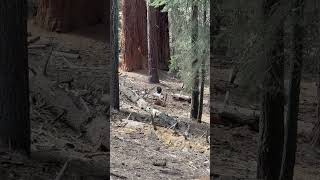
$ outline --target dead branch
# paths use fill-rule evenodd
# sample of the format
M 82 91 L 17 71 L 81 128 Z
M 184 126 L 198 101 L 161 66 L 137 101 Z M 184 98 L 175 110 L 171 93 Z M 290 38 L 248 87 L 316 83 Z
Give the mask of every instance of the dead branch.
M 127 179 L 127 177 L 113 173 L 114 172 L 110 172 L 110 175 L 114 176 L 121 179 Z
M 40 36 L 34 36 L 36 37 L 32 37 L 28 38 L 28 40 L 27 45 L 32 44 L 40 40 Z
M 92 158 L 98 156 L 106 156 L 106 157 L 110 154 L 108 153 L 103 152 L 100 152 L 96 153 L 87 154 L 83 157 L 89 158 Z
M 107 67 L 94 67 L 78 66 L 73 64 L 67 59 L 63 56 L 62 55 L 62 60 L 66 62 L 66 63 L 70 69 L 82 69 L 97 70 L 107 70 Z
M 64 164 L 62 168 L 59 172 L 56 178 L 54 179 L 57 180 L 61 180 L 61 178 L 62 178 L 64 173 L 67 168 L 68 164 L 69 164 L 70 160 L 67 160 Z
M 55 51 L 52 53 L 57 56 L 61 56 L 72 59 L 76 59 L 80 58 L 80 55 L 78 54 L 73 53 L 69 52 Z
M 30 45 L 29 44 L 28 49 L 43 49 L 49 46 L 46 44 L 36 44 L 34 45 Z
M 53 50 L 53 46 L 52 45 L 50 52 L 50 53 L 46 61 L 43 71 L 43 75 L 46 76 L 47 76 L 47 68 L 52 55 Z

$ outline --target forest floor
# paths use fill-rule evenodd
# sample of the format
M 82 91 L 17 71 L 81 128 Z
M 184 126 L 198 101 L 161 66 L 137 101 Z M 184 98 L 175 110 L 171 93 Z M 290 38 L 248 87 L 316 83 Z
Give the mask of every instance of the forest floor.
M 81 178 L 95 180 L 104 180 L 109 179 L 106 172 L 109 165 L 108 150 L 99 148 L 98 149 L 97 144 L 93 144 L 79 132 L 66 123 L 68 120 L 66 114 L 71 115 L 76 113 L 67 108 L 63 110 L 60 106 L 65 106 L 65 100 L 69 100 L 73 97 L 79 98 L 79 96 L 68 96 L 74 92 L 87 92 L 80 95 L 84 102 L 92 113 L 108 116 L 105 110 L 109 109 L 110 106 L 96 101 L 102 96 L 100 95 L 109 93 L 109 84 L 108 65 L 111 59 L 110 49 L 105 42 L 106 37 L 104 25 L 99 25 L 82 29 L 71 33 L 63 34 L 52 33 L 39 28 L 30 21 L 28 24 L 28 31 L 32 35 L 27 39 L 39 36 L 41 38 L 30 45 L 29 52 L 29 67 L 30 99 L 31 107 L 30 111 L 31 123 L 31 157 L 27 158 L 16 153 L 11 153 L 4 150 L 0 150 L 0 180 L 42 180 L 57 179 L 61 180 L 70 179 L 76 180 Z M 69 50 L 76 54 L 79 54 L 80 58 L 66 58 L 53 54 L 52 51 Z M 65 95 L 66 99 L 57 98 L 53 99 L 48 97 L 57 93 Z M 50 56 L 46 78 L 42 73 L 44 69 L 46 61 Z M 67 87 L 62 81 L 69 81 L 73 79 L 71 87 Z
M 103 25 L 99 25 L 78 30 L 71 33 L 61 34 L 49 32 L 39 28 L 30 21 L 28 25 L 28 30 L 31 34 L 31 38 L 39 36 L 41 38 L 30 45 L 29 52 L 30 83 L 31 117 L 31 157 L 27 158 L 16 153 L 11 153 L 5 150 L 0 150 L 0 179 L 11 180 L 26 180 L 71 179 L 75 180 L 83 178 L 88 180 L 125 179 L 208 179 L 209 171 L 209 145 L 206 138 L 207 132 L 193 136 L 191 135 L 187 138 L 171 129 L 159 127 L 155 132 L 149 122 L 150 115 L 143 111 L 121 94 L 121 112 L 111 112 L 111 161 L 108 157 L 108 148 L 100 144 L 94 144 L 80 132 L 70 125 L 70 117 L 77 117 L 76 113 L 89 111 L 92 119 L 101 116 L 108 122 L 110 112 L 109 104 L 104 101 L 110 91 L 109 81 L 110 77 L 109 73 L 111 57 L 110 48 L 106 42 L 106 31 Z M 186 102 L 180 102 L 172 100 L 171 93 L 182 93 L 181 89 L 182 83 L 165 72 L 161 72 L 161 83 L 155 86 L 162 86 L 164 93 L 168 93 L 167 107 L 154 105 L 155 108 L 177 119 L 181 118 L 189 120 L 190 103 Z M 138 93 L 144 91 L 148 93 L 143 98 L 151 102 L 148 96 L 155 90 L 154 85 L 147 84 L 145 72 L 133 73 L 120 72 L 120 83 Z M 209 107 L 208 103 L 209 95 L 208 88 L 206 88 L 203 121 L 204 126 L 209 127 Z M 79 55 L 81 58 L 73 58 L 53 53 L 57 51 Z M 47 77 L 42 73 L 49 57 L 47 72 Z M 109 166 L 109 161 L 111 166 L 111 176 L 107 177 L 106 173 Z M 66 98 L 50 98 L 56 94 L 62 94 Z M 78 105 L 81 112 L 68 106 L 72 101 L 71 106 Z M 144 122 L 139 121 L 139 117 L 144 118 Z M 69 81 L 72 86 L 67 86 Z
M 247 126 L 229 127 L 220 123 L 212 124 L 212 152 L 213 150 L 212 164 L 214 167 L 214 173 L 216 174 L 234 177 L 234 179 L 254 179 L 256 174 L 256 168 L 258 140 L 258 133 L 252 130 Z M 298 127 L 298 147 L 296 156 L 295 177 L 296 180 L 307 180 L 309 179 L 316 180 L 320 179 L 320 154 L 317 154 L 310 146 L 310 134 L 316 121 L 316 107 L 317 109 L 316 84 L 310 77 L 304 79 L 301 84 L 300 107 Z M 230 92 L 231 93 L 229 105 L 251 109 L 254 106 L 258 104 L 248 100 L 248 95 L 252 97 L 256 95 L 235 90 Z M 227 67 L 221 68 L 217 66 L 212 68 L 212 76 L 215 81 L 222 80 L 227 81 L 232 67 Z M 212 98 L 212 108 L 215 109 L 215 105 L 223 102 L 225 94 L 214 91 Z M 219 121 L 224 121 L 224 119 L 220 119 Z M 216 117 L 213 113 L 212 116 Z
M 134 103 L 121 94 L 120 99 L 121 112 L 114 112 L 112 116 L 111 143 L 111 172 L 120 175 L 129 179 L 187 179 L 195 179 L 208 178 L 209 172 L 209 145 L 206 139 L 206 132 L 191 137 L 186 140 L 182 134 L 177 134 L 171 129 L 161 127 L 157 127 L 156 131 L 153 130 L 153 126 L 147 122 L 151 122 L 150 115 L 146 112 L 142 110 Z M 173 100 L 171 95 L 176 93 L 183 94 L 181 87 L 182 83 L 178 80 L 164 72 L 160 72 L 160 84 L 153 85 L 148 83 L 146 73 L 142 72 L 135 73 L 129 72 L 120 72 L 120 84 L 133 90 L 151 104 L 152 104 L 152 94 L 156 91 L 155 87 L 159 86 L 163 88 L 163 93 L 168 95 L 166 107 L 156 105 L 151 105 L 156 109 L 178 119 L 189 119 L 190 103 Z M 209 126 L 209 105 L 208 107 L 209 93 L 208 88 L 205 89 L 205 100 L 203 120 L 205 125 Z M 141 117 L 145 119 L 147 123 L 137 122 Z

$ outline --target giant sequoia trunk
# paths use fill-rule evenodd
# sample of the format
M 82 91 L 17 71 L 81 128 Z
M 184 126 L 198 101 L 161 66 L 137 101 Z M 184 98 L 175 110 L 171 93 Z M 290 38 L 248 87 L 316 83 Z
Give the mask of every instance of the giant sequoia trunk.
M 283 53 L 284 49 L 283 34 L 284 32 L 282 23 L 278 26 L 276 26 L 274 31 L 270 31 L 270 25 L 268 23 L 272 15 L 273 5 L 280 2 L 277 0 L 263 0 L 263 14 L 266 25 L 265 29 L 269 29 L 266 33 L 264 41 L 266 45 L 266 51 L 264 55 L 267 61 L 270 62 L 266 68 L 265 78 L 263 84 L 261 119 L 259 125 L 259 144 L 258 151 L 257 174 L 257 179 L 269 180 L 271 179 L 279 179 L 282 157 L 283 146 L 284 128 L 284 60 Z M 270 36 L 273 41 L 270 44 Z
M 30 132 L 29 109 L 29 98 L 28 75 L 27 37 L 27 7 L 26 0 L 0 0 L 0 20 L 1 24 L 0 33 L 0 147 L 26 152 L 28 155 L 30 152 Z
M 103 0 L 39 0 L 38 8 L 36 18 L 36 23 L 50 31 L 65 32 L 72 31 L 70 30 L 74 29 L 103 22 L 108 22 L 106 19 L 106 15 L 111 7 L 107 5 L 109 1 Z
M 148 53 L 147 46 L 147 8 L 145 0 L 123 0 L 122 3 L 122 19 L 123 17 L 122 26 L 122 38 L 121 36 L 122 44 L 122 50 L 123 54 L 122 69 L 126 71 L 133 71 L 141 69 L 147 69 L 147 51 Z
M 159 49 L 158 45 L 159 37 L 159 22 L 160 12 L 159 8 L 155 8 L 152 6 L 148 4 L 147 15 L 147 23 L 148 21 L 147 28 L 147 32 L 148 52 L 148 58 L 149 78 L 149 82 L 152 83 L 159 83 L 158 68 L 159 57 L 159 53 L 158 49 Z

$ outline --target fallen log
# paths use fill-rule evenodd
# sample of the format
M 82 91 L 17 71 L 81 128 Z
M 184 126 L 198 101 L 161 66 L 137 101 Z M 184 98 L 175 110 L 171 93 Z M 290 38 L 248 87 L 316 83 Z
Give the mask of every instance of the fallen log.
M 53 55 L 61 56 L 72 59 L 76 59 L 80 58 L 80 55 L 77 53 L 66 52 L 60 51 L 55 51 L 54 50 Z
M 189 96 L 187 96 L 179 94 L 173 94 L 173 96 L 172 96 L 174 100 L 181 101 L 186 101 L 190 103 L 191 103 L 191 97 Z
M 239 86 L 237 84 L 231 83 L 227 81 L 222 80 L 218 80 L 213 82 L 213 87 L 214 91 L 216 91 L 218 93 L 222 93 L 222 94 L 226 93 L 226 92 L 236 88 Z
M 259 127 L 259 123 L 260 113 L 261 112 L 253 110 L 239 107 L 231 106 L 219 106 L 221 107 L 216 107 L 217 109 L 217 113 L 220 119 L 217 123 L 221 124 L 234 127 L 248 125 L 252 130 L 257 131 L 258 131 Z
M 128 88 L 121 86 L 120 85 L 120 89 L 121 93 L 125 95 L 128 99 L 137 104 L 138 107 L 145 110 L 147 112 L 149 112 L 152 117 L 150 118 L 154 126 L 158 126 L 167 128 L 172 129 L 181 134 L 184 134 L 189 129 L 191 130 L 187 133 L 194 135 L 198 135 L 200 136 L 206 133 L 209 133 L 209 130 L 210 126 L 206 123 L 200 123 L 194 122 L 189 119 L 179 119 L 179 120 L 170 116 L 169 115 L 154 108 L 147 102 L 142 98 L 141 99 L 138 95 Z M 141 119 L 146 119 L 141 117 L 142 118 L 136 118 L 136 121 L 140 119 L 145 122 L 145 121 Z M 138 116 L 142 116 L 140 115 L 135 115 Z

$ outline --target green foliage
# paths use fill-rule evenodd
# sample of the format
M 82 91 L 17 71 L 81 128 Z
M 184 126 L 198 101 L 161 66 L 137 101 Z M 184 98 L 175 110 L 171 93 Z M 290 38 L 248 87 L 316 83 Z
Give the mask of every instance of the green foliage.
M 181 0 L 151 0 L 151 5 L 157 7 L 165 5 L 162 11 L 168 11 L 169 15 L 170 33 L 171 44 L 170 42 L 171 52 L 170 71 L 176 73 L 181 79 L 184 83 L 187 91 L 191 90 L 192 81 L 195 76 L 195 72 L 200 70 L 203 60 L 207 65 L 208 70 L 210 48 L 209 50 L 209 42 L 210 38 L 209 33 L 209 15 L 210 13 L 209 0 L 195 0 L 191 1 Z M 195 22 L 191 22 L 192 7 L 195 3 L 198 7 L 198 38 L 197 42 L 193 43 L 191 42 L 192 28 Z M 191 63 L 196 59 L 199 60 L 193 65 Z M 206 10 L 206 17 L 204 20 L 204 13 Z M 194 53 L 193 48 L 196 48 L 196 53 Z

